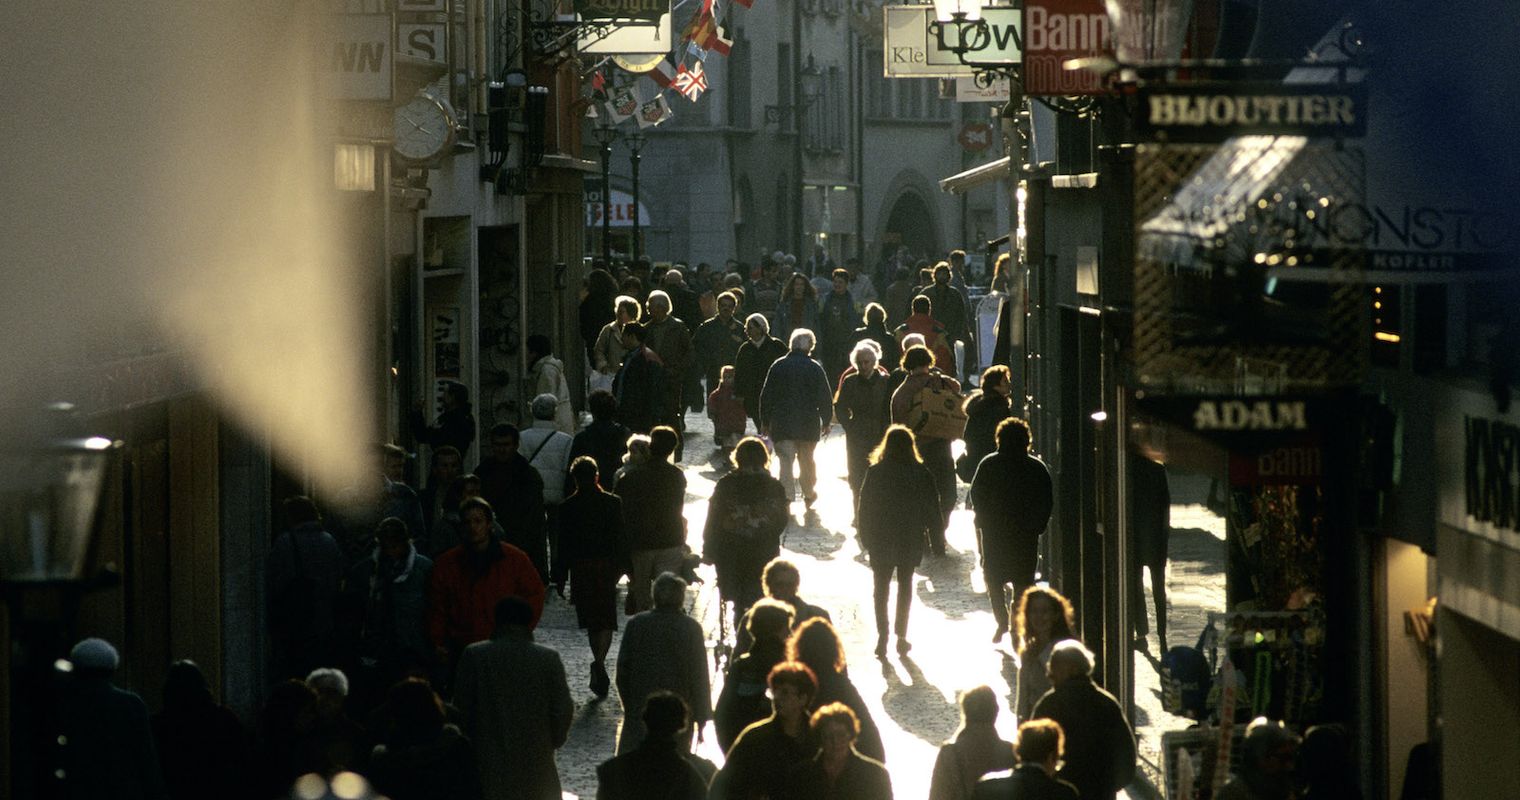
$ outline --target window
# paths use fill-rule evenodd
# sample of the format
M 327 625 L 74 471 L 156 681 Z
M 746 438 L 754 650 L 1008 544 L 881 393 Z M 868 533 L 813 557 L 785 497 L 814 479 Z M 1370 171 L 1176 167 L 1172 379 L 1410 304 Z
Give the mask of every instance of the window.
M 885 118 L 893 116 L 892 105 L 892 80 L 883 75 L 884 54 L 881 50 L 866 52 L 863 66 L 867 75 L 865 113 L 867 117 Z

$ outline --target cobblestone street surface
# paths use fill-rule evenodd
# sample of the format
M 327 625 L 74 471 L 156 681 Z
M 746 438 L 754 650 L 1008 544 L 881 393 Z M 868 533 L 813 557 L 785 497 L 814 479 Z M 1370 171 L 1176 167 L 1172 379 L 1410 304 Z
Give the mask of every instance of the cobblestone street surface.
M 793 505 L 793 520 L 783 539 L 783 555 L 798 564 L 802 574 L 801 597 L 830 611 L 847 649 L 850 676 L 864 697 L 882 733 L 896 798 L 926 798 L 936 750 L 958 727 L 957 691 L 981 684 L 990 685 L 1004 700 L 998 728 L 1011 741 L 1017 723 L 1008 712 L 1018 665 L 1008 636 L 999 646 L 989 642 L 994 623 L 983 593 L 970 511 L 957 507 L 948 537 L 949 555 L 939 559 L 927 555 L 918 575 L 910 628 L 911 654 L 878 661 L 873 653 L 875 634 L 871 608 L 871 580 L 851 528 L 851 497 L 845 478 L 844 440 L 837 427 L 818 448 L 819 500 L 807 515 L 799 498 Z M 589 656 L 584 633 L 577 628 L 572 607 L 557 597 L 551 597 L 536 637 L 563 655 L 577 710 L 569 741 L 557 756 L 566 798 L 595 797 L 595 766 L 612 755 L 623 711 L 615 687 L 607 699 L 599 700 L 588 690 Z M 689 414 L 684 466 L 688 481 L 686 516 L 691 544 L 699 552 L 707 498 L 720 474 L 706 417 Z M 1204 624 L 1202 612 L 1184 611 L 1183 603 L 1212 602 L 1214 587 L 1197 583 L 1203 572 L 1218 568 L 1209 549 L 1170 567 L 1172 644 L 1192 644 Z M 1146 656 L 1136 653 L 1142 774 L 1155 784 L 1159 732 L 1187 726 L 1161 710 L 1155 669 Z M 710 651 L 718 631 L 716 588 L 710 566 L 698 571 L 707 580 L 688 593 L 687 606 L 708 632 Z M 1222 541 L 1222 522 L 1195 504 L 1186 523 L 1174 518 L 1174 528 L 1187 528 L 1173 539 L 1173 555 L 1188 556 L 1188 543 L 1217 526 Z M 720 764 L 723 760 L 709 726 L 696 752 Z M 615 663 L 619 643 L 615 640 L 608 664 Z M 713 694 L 721 688 L 721 676 L 714 675 Z M 1222 601 L 1223 577 L 1218 576 L 1218 593 Z

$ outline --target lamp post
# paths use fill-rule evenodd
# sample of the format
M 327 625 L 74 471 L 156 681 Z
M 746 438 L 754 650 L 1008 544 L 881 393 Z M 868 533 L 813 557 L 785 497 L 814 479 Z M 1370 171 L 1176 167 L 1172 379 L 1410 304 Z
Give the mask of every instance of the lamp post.
M 594 125 L 593 134 L 600 147 L 602 174 L 602 257 L 610 270 L 612 266 L 610 231 L 611 204 L 610 191 L 610 163 L 613 143 L 619 138 L 617 128 L 608 122 Z
M 641 255 L 641 221 L 640 188 L 639 183 L 640 173 L 641 151 L 647 141 L 646 137 L 640 132 L 636 130 L 625 138 L 630 150 L 630 159 L 633 203 L 632 216 L 633 231 L 631 253 L 633 261 L 637 262 Z

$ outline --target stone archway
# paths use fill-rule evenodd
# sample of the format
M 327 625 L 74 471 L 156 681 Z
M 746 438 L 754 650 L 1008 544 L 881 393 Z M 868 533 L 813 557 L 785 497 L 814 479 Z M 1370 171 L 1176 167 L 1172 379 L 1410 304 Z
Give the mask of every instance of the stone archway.
M 941 252 L 939 232 L 934 211 L 918 192 L 910 190 L 902 190 L 893 202 L 878 240 L 881 246 L 879 257 L 883 259 L 890 258 L 900 246 L 906 246 L 914 256 L 924 257 Z

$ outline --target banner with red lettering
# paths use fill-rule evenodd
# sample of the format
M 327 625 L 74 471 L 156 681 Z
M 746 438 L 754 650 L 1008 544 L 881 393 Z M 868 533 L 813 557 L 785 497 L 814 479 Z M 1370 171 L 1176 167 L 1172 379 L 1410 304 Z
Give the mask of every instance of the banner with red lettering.
M 1024 90 L 1027 95 L 1089 95 L 1107 93 L 1102 78 L 1090 70 L 1065 70 L 1064 62 L 1071 59 L 1113 55 L 1109 20 L 1102 0 L 1025 0 L 1023 15 L 1023 39 Z

